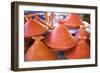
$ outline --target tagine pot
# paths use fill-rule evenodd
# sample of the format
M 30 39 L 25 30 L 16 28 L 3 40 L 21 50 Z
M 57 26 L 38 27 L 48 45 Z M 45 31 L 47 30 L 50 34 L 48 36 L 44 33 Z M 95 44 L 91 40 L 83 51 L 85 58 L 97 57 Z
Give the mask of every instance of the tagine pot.
M 50 31 L 46 37 L 45 36 L 44 42 L 47 46 L 52 48 L 56 50 L 62 51 L 67 50 L 75 46 L 76 42 L 74 38 L 69 32 L 67 28 L 65 26 L 63 21 L 61 20 L 60 19 L 58 26 L 53 29 L 55 30 Z
M 86 42 L 86 38 L 83 39 L 83 36 L 82 39 L 78 39 L 77 44 L 76 46 L 68 51 L 65 52 L 65 58 L 68 59 L 85 59 L 90 58 L 90 48 L 88 44 Z
M 67 17 L 64 19 L 65 23 L 66 26 L 70 29 L 76 29 L 80 28 L 80 26 L 82 23 L 81 17 L 77 14 L 75 13 L 69 13 Z
M 86 41 L 89 46 L 90 44 L 90 33 L 86 30 L 86 26 L 84 25 L 80 25 L 80 30 L 75 36 L 75 37 L 77 41 L 78 37 L 83 36 L 81 37 L 86 37 L 87 38 Z
M 25 22 L 25 27 L 24 31 L 25 35 L 24 33 L 25 37 L 32 37 L 37 35 L 41 35 L 45 33 L 48 29 L 48 27 L 37 21 L 32 19 L 28 19 L 26 23 Z
M 40 40 L 44 37 L 40 36 L 35 36 L 34 38 L 35 42 L 34 43 L 28 50 L 25 55 L 25 61 L 39 61 L 52 60 L 56 60 L 57 57 L 56 56 L 51 50 L 52 49 L 50 49 Z

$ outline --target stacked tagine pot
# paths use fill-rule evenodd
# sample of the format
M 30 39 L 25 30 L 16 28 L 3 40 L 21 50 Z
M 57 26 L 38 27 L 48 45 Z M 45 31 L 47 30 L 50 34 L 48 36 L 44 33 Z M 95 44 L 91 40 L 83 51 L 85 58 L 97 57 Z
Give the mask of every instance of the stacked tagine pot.
M 83 25 L 81 25 L 79 33 L 77 35 L 77 42 L 76 46 L 68 51 L 65 52 L 65 57 L 68 59 L 83 59 L 90 58 L 90 48 L 88 43 L 87 42 L 87 41 L 89 37 L 89 33 L 85 30 L 85 26 Z
M 56 59 L 56 55 L 52 52 L 53 51 L 49 49 L 42 41 L 43 37 L 41 36 L 46 33 L 48 29 L 48 27 L 42 23 L 41 22 L 41 21 L 37 19 L 39 19 L 37 15 L 36 14 L 34 19 L 29 18 L 31 19 L 28 19 L 25 25 L 25 38 L 29 37 L 27 38 L 32 37 L 30 38 L 34 39 L 34 43 L 29 47 L 25 54 L 24 60 L 27 61 L 34 61 L 49 60 L 55 60 Z

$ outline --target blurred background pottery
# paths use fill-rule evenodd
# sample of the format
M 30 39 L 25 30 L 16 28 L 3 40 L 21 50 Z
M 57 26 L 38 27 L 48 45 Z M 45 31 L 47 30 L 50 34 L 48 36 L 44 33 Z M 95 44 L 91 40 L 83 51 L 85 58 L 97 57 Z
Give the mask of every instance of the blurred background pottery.
M 82 20 L 80 16 L 78 15 L 80 14 L 73 13 L 69 13 L 67 17 L 64 19 L 65 23 L 66 26 L 70 29 L 76 29 L 80 28 L 81 23 L 82 25 Z
M 55 15 L 54 12 L 45 12 L 44 17 L 45 15 L 45 20 L 50 30 L 53 30 L 54 28 L 54 19 Z

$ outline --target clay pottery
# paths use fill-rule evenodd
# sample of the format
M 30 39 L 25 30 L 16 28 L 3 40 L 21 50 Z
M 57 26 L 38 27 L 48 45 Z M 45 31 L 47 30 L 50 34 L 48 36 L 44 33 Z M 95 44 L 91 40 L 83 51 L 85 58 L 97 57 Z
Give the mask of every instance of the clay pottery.
M 50 21 L 49 25 L 50 29 L 54 30 L 52 29 L 54 29 L 54 25 L 53 21 L 55 16 L 54 12 L 51 12 L 51 15 L 49 17 L 49 21 Z
M 45 33 L 48 29 L 48 27 L 37 21 L 32 19 L 28 19 L 28 20 L 25 24 L 25 29 L 24 34 L 25 32 L 25 37 L 32 37 L 37 35 L 41 35 Z
M 87 39 L 82 37 L 82 39 L 78 39 L 77 44 L 75 47 L 65 52 L 65 58 L 68 59 L 85 59 L 90 58 L 90 50 L 89 46 L 86 42 L 85 39 Z
M 81 17 L 77 14 L 75 13 L 69 13 L 68 16 L 63 20 L 67 23 L 64 24 L 70 29 L 75 29 L 80 28 L 80 26 L 82 23 Z
M 44 17 L 45 15 L 45 22 L 46 22 L 48 27 L 49 27 L 50 30 L 53 30 L 54 28 L 53 19 L 54 21 L 54 16 L 55 16 L 54 12 L 49 12 L 51 13 L 45 12 Z
M 75 36 L 75 37 L 77 41 L 78 37 L 85 38 L 83 37 L 87 38 L 86 41 L 89 46 L 90 44 L 90 34 L 91 33 L 87 32 L 86 27 L 85 25 L 80 25 L 80 30 L 79 31 Z
M 40 36 L 35 36 L 34 39 L 35 41 L 33 45 L 31 45 L 31 46 L 28 50 L 25 55 L 25 61 L 41 61 L 44 60 L 42 61 L 47 60 L 56 60 L 56 55 L 50 50 L 52 49 L 50 49 L 40 40 L 44 37 Z
M 76 42 L 72 35 L 70 34 L 68 30 L 65 26 L 63 21 L 60 20 L 58 26 L 53 29 L 55 30 L 50 31 L 46 37 L 45 36 L 44 42 L 46 45 L 52 48 L 60 51 L 67 50 L 75 46 Z

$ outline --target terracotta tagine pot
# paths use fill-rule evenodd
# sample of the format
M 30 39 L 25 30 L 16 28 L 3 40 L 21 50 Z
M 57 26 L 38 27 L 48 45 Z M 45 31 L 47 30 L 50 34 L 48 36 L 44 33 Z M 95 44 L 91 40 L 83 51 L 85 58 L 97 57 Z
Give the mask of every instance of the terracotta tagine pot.
M 65 58 L 68 59 L 85 59 L 90 58 L 90 48 L 88 44 L 86 43 L 86 39 L 88 38 L 83 37 L 79 37 L 78 42 L 77 40 L 77 45 L 73 48 L 65 52 Z
M 45 36 L 44 42 L 46 45 L 52 48 L 60 51 L 67 50 L 75 46 L 76 42 L 72 35 L 70 34 L 68 30 L 65 26 L 63 21 L 61 20 L 60 19 L 58 26 L 53 29 L 55 30 L 50 31 L 46 37 Z
M 35 36 L 34 38 L 35 42 L 34 43 L 28 50 L 25 55 L 25 61 L 40 61 L 44 60 L 42 61 L 47 60 L 56 60 L 57 57 L 56 56 L 51 50 L 52 49 L 50 49 L 40 40 L 44 38 L 41 36 Z
M 25 29 L 24 34 L 25 32 L 25 37 L 32 37 L 37 35 L 41 35 L 45 33 L 48 29 L 48 27 L 37 21 L 32 19 L 28 19 L 26 23 L 25 24 Z
M 80 25 L 80 30 L 75 36 L 76 40 L 79 39 L 77 38 L 81 36 L 87 38 L 86 41 L 89 46 L 90 44 L 90 33 L 86 30 L 86 26 L 84 25 Z
M 80 28 L 80 26 L 82 23 L 81 17 L 77 14 L 75 13 L 69 13 L 67 17 L 64 19 L 65 23 L 66 26 L 70 29 L 75 29 Z

